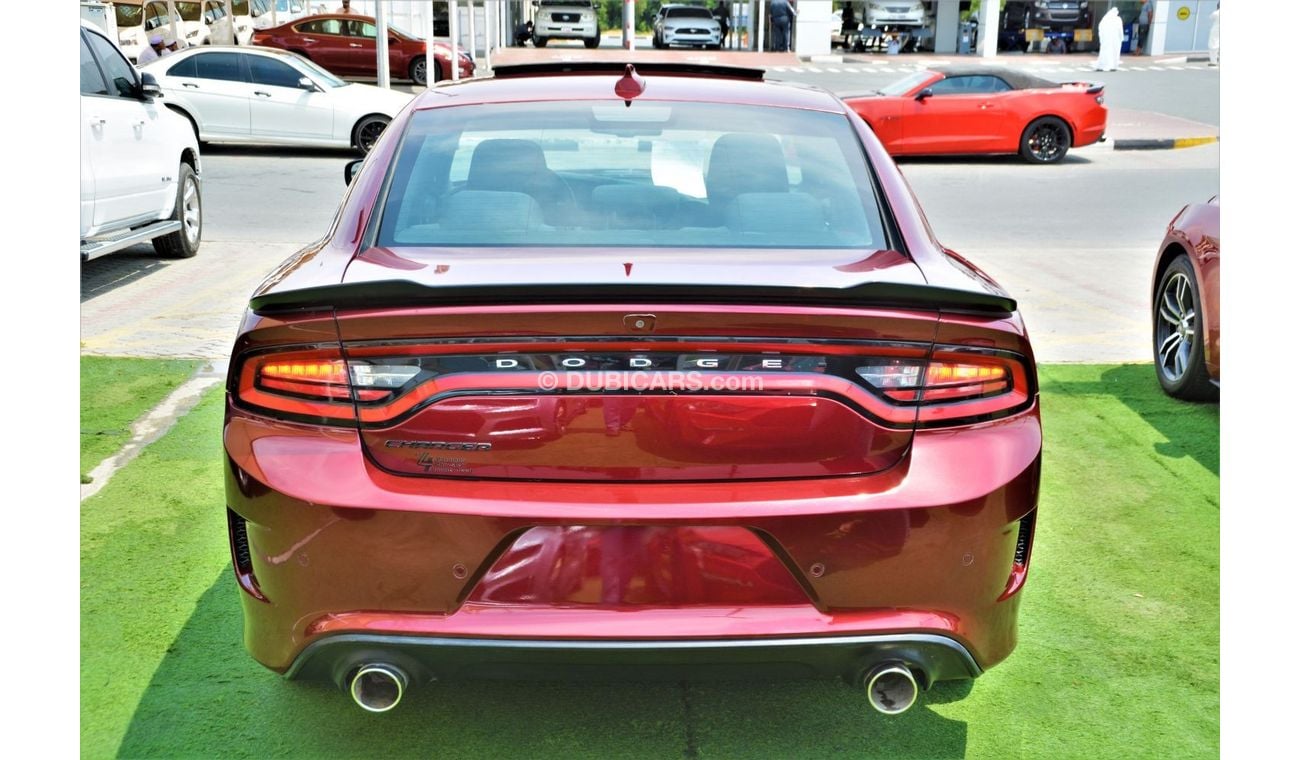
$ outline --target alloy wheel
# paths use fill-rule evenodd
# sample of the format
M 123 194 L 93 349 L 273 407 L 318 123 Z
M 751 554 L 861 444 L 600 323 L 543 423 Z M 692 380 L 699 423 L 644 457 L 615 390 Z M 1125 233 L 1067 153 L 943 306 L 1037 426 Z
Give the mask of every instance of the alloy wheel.
M 368 153 L 373 147 L 389 123 L 385 120 L 377 118 L 372 118 L 367 120 L 358 127 L 357 132 L 357 140 L 358 148 L 364 153 Z
M 1068 146 L 1068 136 L 1064 127 L 1055 123 L 1044 123 L 1035 128 L 1029 139 L 1029 148 L 1034 157 L 1039 161 L 1050 162 L 1057 160 L 1063 155 Z
M 190 246 L 197 246 L 201 230 L 201 211 L 196 180 L 191 176 L 187 176 L 182 195 L 182 219 L 185 237 Z
M 1193 346 L 1196 339 L 1196 307 L 1191 280 L 1182 272 L 1175 272 L 1166 281 L 1160 296 L 1156 334 L 1158 365 L 1162 374 L 1171 382 L 1178 382 L 1188 371 Z

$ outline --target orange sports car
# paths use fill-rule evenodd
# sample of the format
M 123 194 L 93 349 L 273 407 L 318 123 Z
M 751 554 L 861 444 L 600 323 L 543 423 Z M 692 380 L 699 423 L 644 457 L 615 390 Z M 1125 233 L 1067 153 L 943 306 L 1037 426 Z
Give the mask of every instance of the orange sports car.
M 1070 147 L 1083 147 L 1105 139 L 1107 116 L 1101 83 L 1058 83 L 1009 68 L 986 66 L 953 66 L 920 71 L 871 94 L 843 98 L 847 104 L 868 123 L 891 155 L 994 154 L 1019 154 L 1032 163 L 1054 163 L 1062 160 Z

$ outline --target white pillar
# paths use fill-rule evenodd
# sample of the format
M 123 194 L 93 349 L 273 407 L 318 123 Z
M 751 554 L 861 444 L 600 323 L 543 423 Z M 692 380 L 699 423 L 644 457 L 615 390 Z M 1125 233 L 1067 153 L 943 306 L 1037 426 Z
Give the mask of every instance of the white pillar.
M 436 64 L 434 41 L 434 32 L 435 26 L 434 22 L 433 3 L 430 2 L 429 12 L 426 16 L 425 27 L 426 44 L 425 46 L 426 56 L 426 89 L 431 88 L 435 80 Z
M 1169 0 L 1157 0 L 1153 3 L 1151 23 L 1148 33 L 1147 49 L 1143 50 L 1144 55 L 1153 56 L 1163 55 L 1166 48 L 1166 34 L 1170 16 L 1174 11 L 1172 7 L 1173 3 Z
M 484 10 L 485 14 L 484 24 L 485 28 L 485 38 L 484 61 L 485 67 L 490 71 L 492 67 L 491 62 L 491 54 L 493 39 L 496 31 L 494 7 L 496 7 L 492 0 L 485 0 Z
M 390 79 L 388 47 L 388 36 L 387 13 L 384 2 L 380 0 L 375 4 L 376 40 L 377 72 L 377 85 L 382 88 L 390 88 Z M 427 64 L 426 66 L 426 78 L 427 76 Z
M 477 60 L 477 48 L 476 25 L 476 4 L 475 0 L 468 0 L 468 24 L 469 54 L 472 60 Z
M 980 8 L 978 40 L 977 46 L 979 55 L 986 59 L 992 59 L 996 57 L 997 51 L 999 8 L 999 2 L 982 2 Z
M 756 50 L 761 53 L 764 49 L 764 41 L 766 0 L 758 0 L 757 5 L 757 15 L 756 19 L 757 25 L 756 37 L 757 45 Z
M 635 0 L 624 0 L 623 27 L 623 47 L 630 51 L 635 49 Z
M 460 79 L 458 38 L 459 32 L 459 13 L 458 0 L 448 0 L 449 16 L 450 58 L 451 80 L 456 81 Z
M 801 0 L 797 6 L 798 14 L 791 26 L 794 53 L 803 58 L 830 54 L 830 41 L 834 20 L 830 0 Z
M 177 14 L 173 0 L 168 0 L 167 5 L 167 10 L 169 17 L 169 21 L 172 38 L 177 44 L 178 49 L 182 49 L 189 46 L 190 43 L 183 33 L 178 32 L 176 19 Z
M 936 12 L 935 45 L 935 54 L 953 54 L 957 52 L 960 35 L 960 7 L 958 3 L 952 2 L 938 2 Z

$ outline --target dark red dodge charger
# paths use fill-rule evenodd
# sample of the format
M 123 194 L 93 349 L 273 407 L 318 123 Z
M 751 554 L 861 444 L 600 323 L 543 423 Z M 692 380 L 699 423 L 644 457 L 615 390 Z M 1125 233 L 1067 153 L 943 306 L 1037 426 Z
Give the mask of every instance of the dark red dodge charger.
M 911 190 L 876 137 L 846 104 L 818 89 L 762 81 L 761 71 L 682 65 L 543 64 L 498 69 L 495 79 L 435 87 L 396 117 L 355 175 L 328 234 L 281 265 L 254 293 L 233 351 L 224 434 L 229 534 L 251 655 L 289 677 L 334 680 L 368 711 L 391 710 L 410 687 L 459 677 L 768 675 L 844 677 L 884 713 L 904 712 L 935 681 L 973 678 L 1011 654 L 1033 540 L 1040 472 L 1041 434 L 1034 357 L 1015 301 L 983 272 L 936 240 Z

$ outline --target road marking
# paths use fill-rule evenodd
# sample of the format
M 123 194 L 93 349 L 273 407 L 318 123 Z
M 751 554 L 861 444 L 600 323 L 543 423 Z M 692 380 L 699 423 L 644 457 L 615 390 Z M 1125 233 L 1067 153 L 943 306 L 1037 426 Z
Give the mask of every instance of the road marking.
M 804 70 L 809 72 L 816 73 L 822 73 L 822 69 L 811 66 L 807 66 Z
M 825 70 L 829 73 L 841 73 L 841 70 L 837 68 L 828 68 Z
M 1186 67 L 1180 66 L 1168 66 L 1165 68 L 1169 69 L 1176 70 L 1186 70 Z

